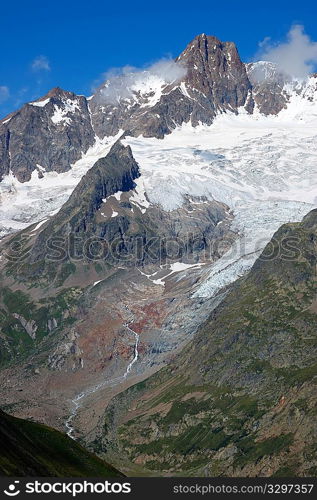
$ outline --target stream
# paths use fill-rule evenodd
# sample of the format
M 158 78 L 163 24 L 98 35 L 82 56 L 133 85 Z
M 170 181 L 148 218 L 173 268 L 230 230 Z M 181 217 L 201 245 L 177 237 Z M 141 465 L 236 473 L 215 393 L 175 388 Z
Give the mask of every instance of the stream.
M 67 431 L 67 434 L 70 438 L 75 439 L 74 434 L 74 429 L 73 422 L 77 415 L 79 409 L 82 405 L 85 398 L 101 389 L 106 386 L 112 384 L 116 384 L 126 379 L 131 371 L 133 366 L 138 359 L 139 355 L 138 347 L 139 343 L 139 335 L 130 328 L 128 324 L 123 325 L 134 335 L 135 339 L 133 358 L 126 368 L 125 372 L 122 376 L 114 378 L 115 379 L 106 380 L 94 386 L 93 386 L 78 394 L 71 400 L 73 407 L 71 413 L 65 422 L 65 426 Z

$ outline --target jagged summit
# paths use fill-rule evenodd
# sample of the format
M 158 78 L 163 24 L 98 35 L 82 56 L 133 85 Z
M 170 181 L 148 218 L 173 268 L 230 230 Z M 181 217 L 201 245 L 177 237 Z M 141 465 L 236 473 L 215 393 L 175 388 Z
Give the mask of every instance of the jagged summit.
M 205 33 L 197 35 L 192 41 L 190 41 L 184 51 L 178 56 L 177 60 L 180 60 L 186 55 L 190 52 L 200 51 L 200 52 L 205 54 L 205 58 L 208 59 L 209 53 L 217 50 L 218 49 L 233 47 L 237 50 L 234 42 L 223 42 L 215 36 L 211 35 L 207 35 Z
M 30 421 L 16 418 L 5 413 L 0 408 L 0 433 L 1 441 L 0 472 L 1 476 L 29 476 L 62 477 L 69 476 L 80 477 L 84 475 L 91 477 L 124 477 L 121 473 L 108 464 L 86 450 L 65 435 L 52 428 Z
M 238 281 L 196 334 L 194 340 L 165 368 L 137 386 L 120 393 L 107 408 L 104 426 L 107 442 L 111 439 L 117 449 L 117 456 L 138 464 L 155 474 L 178 475 L 251 477 L 268 476 L 292 477 L 316 475 L 316 434 L 315 415 L 310 411 L 316 404 L 316 265 L 317 210 L 305 216 L 304 222 L 282 226 L 268 246 L 266 256 L 258 259 L 247 277 Z M 300 254 L 292 260 L 277 254 L 275 259 L 266 258 L 286 237 L 297 243 Z M 139 438 L 141 431 L 144 437 L 141 447 Z M 168 410 L 162 412 L 162 400 Z
M 203 34 L 197 36 L 188 45 L 176 60 L 187 66 L 187 73 L 185 78 L 186 86 L 189 86 L 189 92 L 192 99 L 200 99 L 198 95 L 191 93 L 191 91 L 197 91 L 208 98 L 209 102 L 204 104 L 207 112 L 208 106 L 212 108 L 214 113 L 228 109 L 236 110 L 238 107 L 246 105 L 248 93 L 251 89 L 251 85 L 246 72 L 245 66 L 241 60 L 234 42 L 222 42 L 216 37 Z M 252 111 L 252 105 L 248 102 L 249 110 Z M 203 123 L 209 118 L 202 116 Z
M 230 41 L 223 42 L 219 39 L 217 37 L 204 34 L 196 36 L 187 46 L 183 52 L 176 58 L 176 61 L 181 62 L 187 66 L 190 73 L 197 71 L 200 72 L 207 70 L 217 70 L 223 73 L 227 71 L 230 66 L 230 70 L 235 67 L 243 72 L 243 67 L 244 65 L 241 60 L 235 43 Z
M 60 88 L 62 87 L 56 86 L 58 87 L 54 87 L 48 91 L 45 95 L 36 100 L 29 103 L 26 104 L 28 104 L 41 103 L 39 102 L 45 101 L 52 98 L 55 99 L 66 99 L 68 98 L 73 99 L 79 96 L 76 95 L 76 94 L 70 91 Z
M 47 97 L 51 97 L 65 95 L 76 95 L 72 92 L 70 92 L 61 88 L 61 87 L 58 86 L 53 88 L 47 93 Z

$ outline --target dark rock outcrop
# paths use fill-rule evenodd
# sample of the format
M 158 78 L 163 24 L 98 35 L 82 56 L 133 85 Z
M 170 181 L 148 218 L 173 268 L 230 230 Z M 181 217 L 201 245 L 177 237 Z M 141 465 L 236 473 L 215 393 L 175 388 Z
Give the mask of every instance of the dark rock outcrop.
M 69 236 L 76 236 L 78 240 L 82 235 L 85 240 L 94 236 L 100 236 L 101 228 L 96 221 L 97 212 L 106 198 L 120 191 L 124 192 L 132 190 L 135 186 L 134 181 L 140 175 L 138 166 L 133 157 L 130 146 L 125 147 L 118 141 L 111 149 L 107 156 L 98 160 L 95 164 L 83 178 L 73 192 L 69 199 L 47 225 L 37 238 L 30 253 L 30 264 L 45 260 L 48 251 L 47 242 L 51 237 L 68 239 Z M 117 228 L 112 234 L 121 233 L 127 229 L 125 221 L 119 221 Z
M 100 136 L 117 133 L 121 129 L 128 130 L 135 135 L 142 134 L 147 137 L 154 136 L 160 138 L 169 133 L 178 125 L 189 121 L 195 126 L 200 122 L 210 125 L 218 112 L 235 111 L 241 106 L 245 106 L 248 111 L 252 111 L 253 103 L 251 95 L 251 85 L 247 75 L 245 66 L 242 62 L 234 43 L 230 42 L 223 43 L 215 37 L 203 34 L 198 36 L 193 40 L 175 61 L 186 69 L 186 74 L 181 81 L 165 85 L 159 100 L 155 105 L 148 108 L 141 102 L 133 100 L 128 107 L 124 101 L 115 106 L 105 103 L 102 97 L 102 86 L 90 102 L 92 113 L 92 121 L 95 129 Z
M 286 108 L 290 97 L 284 89 L 285 84 L 289 81 L 286 76 L 279 72 L 275 64 L 264 61 L 260 61 L 261 62 L 247 64 L 246 68 L 249 79 L 252 85 L 252 95 L 259 112 L 265 115 L 277 115 L 282 109 Z
M 54 429 L 43 425 L 13 417 L 0 410 L 0 436 L 1 440 L 0 461 L 0 476 L 30 477 L 34 476 L 47 477 L 124 477 L 121 473 L 94 455 L 90 453 L 70 438 Z

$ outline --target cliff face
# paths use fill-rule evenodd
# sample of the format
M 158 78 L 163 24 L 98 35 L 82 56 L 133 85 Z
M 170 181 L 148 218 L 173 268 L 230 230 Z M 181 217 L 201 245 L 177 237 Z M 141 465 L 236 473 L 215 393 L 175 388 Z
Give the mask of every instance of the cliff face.
M 1 439 L 0 462 L 0 475 L 7 476 L 74 477 L 124 477 L 121 473 L 86 450 L 67 436 L 55 430 L 43 425 L 12 417 L 0 410 L 0 435 Z
M 289 100 L 289 96 L 284 87 L 286 83 L 291 83 L 286 75 L 280 73 L 274 64 L 264 61 L 260 61 L 260 62 L 247 64 L 246 69 L 252 88 L 252 94 L 254 102 L 260 112 L 265 115 L 276 115 L 281 111 L 286 108 Z
M 138 166 L 133 157 L 130 147 L 125 147 L 118 141 L 112 148 L 107 156 L 98 160 L 92 168 L 81 180 L 67 201 L 41 234 L 41 238 L 45 238 L 52 234 L 59 236 L 65 235 L 72 231 L 76 233 L 94 231 L 95 227 L 93 222 L 97 212 L 106 198 L 118 192 L 126 192 L 131 190 L 135 187 L 134 180 L 140 176 L 139 170 Z M 36 249 L 37 245 L 35 242 L 34 249 L 35 253 L 33 259 L 37 260 Z
M 195 340 L 178 356 L 170 366 L 118 396 L 112 403 L 106 414 L 107 434 L 101 438 L 105 449 L 129 470 L 140 466 L 154 474 L 254 476 L 302 476 L 317 475 L 317 464 L 315 443 L 317 435 L 316 418 L 316 344 L 317 318 L 316 314 L 317 210 L 313 210 L 299 223 L 282 226 L 246 277 L 238 281 L 195 336 Z

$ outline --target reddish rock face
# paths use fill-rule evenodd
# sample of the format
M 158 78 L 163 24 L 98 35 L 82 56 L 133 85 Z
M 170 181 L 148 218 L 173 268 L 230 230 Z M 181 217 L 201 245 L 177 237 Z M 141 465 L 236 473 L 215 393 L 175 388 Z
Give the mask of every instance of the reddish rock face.
M 237 108 L 246 104 L 251 85 L 247 75 L 245 67 L 240 58 L 235 44 L 231 42 L 222 42 L 215 37 L 203 34 L 198 36 L 190 43 L 182 54 L 176 60 L 186 65 L 187 71 L 185 82 L 192 97 L 198 99 L 198 103 L 204 100 L 204 96 L 209 102 L 209 107 L 205 101 L 206 112 L 213 110 L 214 112 L 227 110 L 236 111 Z

